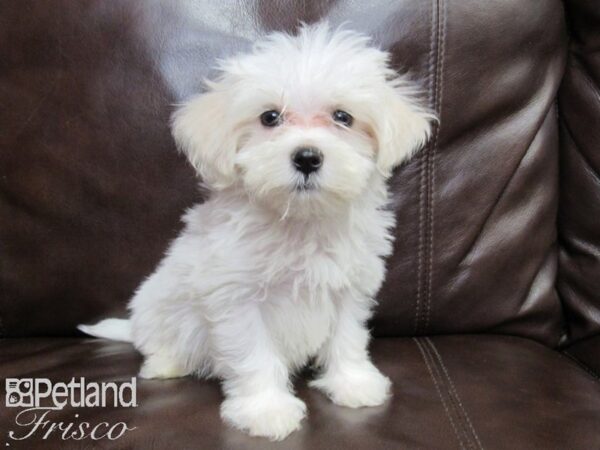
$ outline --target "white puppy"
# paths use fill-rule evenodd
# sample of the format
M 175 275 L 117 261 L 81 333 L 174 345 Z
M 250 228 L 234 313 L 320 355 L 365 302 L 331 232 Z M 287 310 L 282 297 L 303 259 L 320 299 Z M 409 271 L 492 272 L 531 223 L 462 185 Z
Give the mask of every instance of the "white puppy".
M 184 217 L 185 229 L 172 244 L 156 271 L 140 286 L 130 304 L 131 322 L 111 319 L 80 329 L 95 336 L 132 341 L 145 358 L 140 377 L 169 378 L 191 374 L 222 378 L 225 397 L 220 413 L 225 421 L 251 434 L 277 440 L 298 429 L 306 411 L 305 404 L 294 395 L 289 376 L 313 358 L 322 374 L 310 385 L 321 390 L 340 406 L 355 407 L 381 405 L 390 394 L 390 382 L 370 361 L 368 350 L 369 332 L 366 326 L 385 272 L 383 257 L 391 253 L 393 213 L 387 209 L 388 198 L 386 182 L 393 168 L 409 158 L 427 140 L 433 116 L 414 101 L 415 88 L 389 68 L 389 54 L 370 46 L 368 37 L 346 30 L 331 30 L 325 24 L 300 27 L 297 37 L 275 32 L 256 44 L 252 52 L 222 61 L 217 81 L 208 82 L 208 91 L 190 100 L 173 114 L 173 137 L 211 192 L 209 200 L 190 209 Z

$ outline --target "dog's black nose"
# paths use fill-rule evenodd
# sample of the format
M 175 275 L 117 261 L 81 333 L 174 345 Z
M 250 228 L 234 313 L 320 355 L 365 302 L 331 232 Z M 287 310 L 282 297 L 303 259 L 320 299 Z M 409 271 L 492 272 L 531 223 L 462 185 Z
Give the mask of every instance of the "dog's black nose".
M 297 170 L 307 175 L 318 170 L 321 166 L 323 162 L 323 155 L 318 149 L 311 147 L 300 147 L 293 153 L 292 158 L 293 163 Z

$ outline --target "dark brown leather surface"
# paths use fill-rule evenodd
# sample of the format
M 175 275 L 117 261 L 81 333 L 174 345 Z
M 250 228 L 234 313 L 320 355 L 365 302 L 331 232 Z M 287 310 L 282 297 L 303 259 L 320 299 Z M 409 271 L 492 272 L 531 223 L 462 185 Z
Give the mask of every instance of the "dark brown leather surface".
M 472 335 L 413 339 L 377 339 L 372 346 L 374 359 L 383 372 L 390 376 L 395 384 L 392 403 L 377 408 L 352 410 L 333 405 L 319 393 L 306 388 L 304 377 L 296 382 L 299 394 L 308 404 L 309 415 L 302 428 L 280 444 L 272 444 L 263 439 L 249 437 L 222 424 L 217 413 L 221 396 L 217 383 L 187 378 L 167 381 L 138 381 L 138 407 L 129 409 L 80 408 L 64 410 L 53 415 L 57 420 L 71 421 L 76 413 L 91 423 L 125 421 L 131 427 L 139 427 L 113 443 L 110 448 L 235 449 L 392 449 L 396 448 L 459 449 L 503 449 L 588 450 L 598 443 L 598 411 L 600 407 L 600 384 L 568 358 L 531 341 L 508 337 Z M 0 343 L 0 377 L 44 376 L 56 381 L 69 381 L 71 377 L 85 376 L 87 381 L 127 380 L 136 373 L 140 359 L 127 344 L 75 339 L 10 339 Z M 51 437 L 45 444 L 39 439 L 27 439 L 24 446 L 11 442 L 10 448 L 89 448 L 90 442 L 61 442 Z M 4 431 L 13 429 L 15 408 L 0 408 L 0 428 Z M 109 444 L 98 440 L 98 448 L 109 448 Z
M 568 65 L 560 91 L 559 101 L 561 124 L 561 188 L 559 226 L 561 243 L 558 287 L 569 321 L 569 336 L 571 341 L 598 334 L 600 330 L 600 52 L 600 9 L 597 1 L 566 1 L 571 31 L 570 51 Z
M 397 242 L 375 322 L 377 335 L 400 335 L 489 331 L 527 336 L 554 346 L 561 336 L 561 310 L 554 286 L 556 270 L 556 216 L 558 193 L 558 145 L 554 101 L 565 61 L 566 39 L 562 3 L 557 0 L 509 0 L 486 2 L 475 0 L 368 2 L 334 1 L 202 2 L 182 2 L 122 0 L 70 1 L 0 1 L 0 175 L 0 317 L 4 336 L 72 335 L 75 324 L 122 313 L 135 286 L 154 268 L 167 244 L 178 233 L 180 213 L 198 198 L 191 169 L 176 153 L 166 125 L 172 104 L 199 90 L 201 78 L 209 74 L 216 58 L 248 47 L 257 35 L 273 29 L 291 29 L 300 20 L 312 21 L 322 17 L 371 34 L 377 43 L 393 51 L 396 66 L 409 71 L 423 84 L 427 103 L 441 114 L 441 125 L 428 149 L 392 179 L 393 205 L 398 215 Z
M 585 370 L 600 381 L 600 336 L 596 336 L 581 340 L 574 344 L 564 349 L 562 352 L 579 364 Z
M 77 322 L 94 315 L 121 312 L 126 300 L 144 275 L 151 271 L 164 250 L 165 243 L 176 235 L 179 225 L 179 214 L 197 197 L 193 176 L 183 159 L 174 151 L 168 129 L 171 97 L 150 56 L 136 40 L 135 2 L 109 1 L 73 2 L 67 0 L 50 2 L 0 2 L 0 170 L 0 287 L 0 317 L 4 335 L 69 334 Z

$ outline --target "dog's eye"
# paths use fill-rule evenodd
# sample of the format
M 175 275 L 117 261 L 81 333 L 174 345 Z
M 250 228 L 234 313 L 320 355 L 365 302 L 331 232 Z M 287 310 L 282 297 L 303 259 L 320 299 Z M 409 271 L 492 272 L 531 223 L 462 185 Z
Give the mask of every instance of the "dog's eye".
M 353 122 L 353 117 L 348 113 L 342 110 L 337 110 L 333 112 L 332 116 L 333 120 L 340 123 L 344 125 L 344 126 L 351 127 Z
M 260 115 L 261 124 L 266 127 L 273 127 L 278 126 L 281 122 L 281 115 L 279 111 L 273 110 L 269 110 L 264 112 Z

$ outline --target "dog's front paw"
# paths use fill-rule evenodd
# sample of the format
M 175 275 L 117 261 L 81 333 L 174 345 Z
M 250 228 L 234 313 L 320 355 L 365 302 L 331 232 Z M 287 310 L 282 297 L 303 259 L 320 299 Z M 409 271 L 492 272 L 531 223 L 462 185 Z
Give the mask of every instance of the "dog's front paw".
M 371 363 L 363 367 L 346 368 L 346 370 L 327 373 L 321 377 L 311 382 L 309 386 L 319 389 L 329 396 L 335 404 L 352 408 L 367 407 L 377 406 L 383 404 L 391 395 L 391 382 L 389 378 L 385 376 Z
M 247 432 L 252 436 L 258 436 L 265 437 L 271 440 L 282 440 L 292 432 L 300 428 L 300 424 L 306 413 L 306 405 L 299 399 L 289 393 L 283 392 L 268 392 L 249 396 L 228 398 L 221 404 L 221 416 L 226 422 L 243 431 Z

